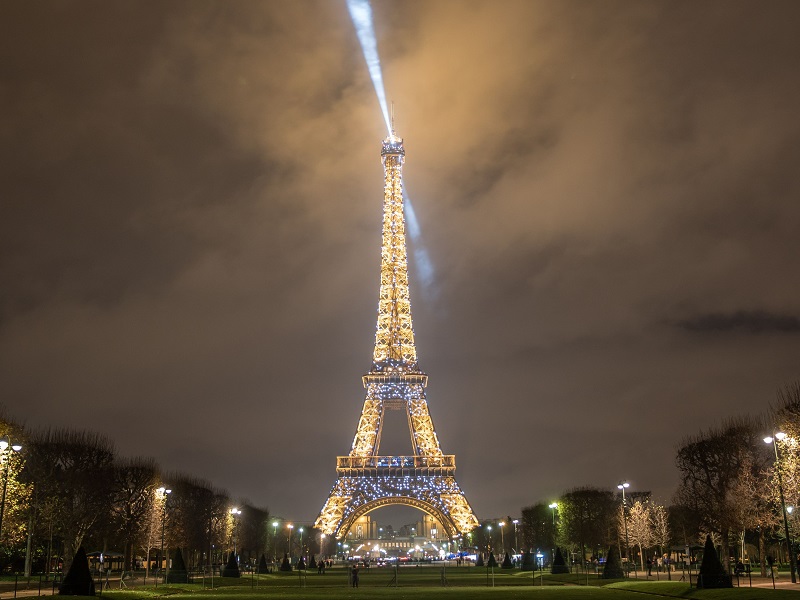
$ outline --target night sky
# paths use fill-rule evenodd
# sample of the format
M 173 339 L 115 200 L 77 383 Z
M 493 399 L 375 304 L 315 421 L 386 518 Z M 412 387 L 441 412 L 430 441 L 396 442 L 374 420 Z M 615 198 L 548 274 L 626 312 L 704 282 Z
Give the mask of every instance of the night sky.
M 409 240 L 412 307 L 420 367 L 429 374 L 428 403 L 444 453 L 457 455 L 457 478 L 479 518 L 502 517 L 581 484 L 614 488 L 621 478 L 669 503 L 678 478 L 673 456 L 681 440 L 734 415 L 765 413 L 778 388 L 800 378 L 800 47 L 798 2 L 546 1 L 373 1 L 387 96 L 395 102 L 397 131 L 406 141 L 404 180 L 422 229 L 421 241 Z M 370 368 L 377 312 L 383 179 L 379 144 L 387 132 L 345 3 L 341 1 L 15 1 L 0 5 L 0 404 L 26 426 L 90 429 L 110 436 L 123 456 L 154 456 L 165 470 L 189 472 L 288 519 L 312 522 L 335 480 L 335 456 L 349 453 L 364 396 L 360 377 Z M 385 427 L 382 453 L 408 452 L 407 426 L 398 412 Z M 428 282 L 413 257 L 427 251 L 434 274 Z

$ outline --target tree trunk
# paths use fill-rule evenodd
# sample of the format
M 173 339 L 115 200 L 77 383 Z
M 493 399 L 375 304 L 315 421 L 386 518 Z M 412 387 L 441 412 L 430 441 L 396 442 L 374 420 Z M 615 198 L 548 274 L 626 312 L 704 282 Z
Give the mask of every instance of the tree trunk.
M 726 573 L 730 574 L 731 571 L 730 566 L 730 561 L 729 530 L 725 530 L 721 535 L 721 550 L 722 556 L 720 556 L 721 561 L 724 569 Z
M 31 569 L 32 555 L 31 557 L 32 540 L 35 512 L 35 503 L 31 505 L 29 513 L 29 519 L 27 531 L 27 535 L 26 550 L 24 566 L 24 577 L 30 577 Z

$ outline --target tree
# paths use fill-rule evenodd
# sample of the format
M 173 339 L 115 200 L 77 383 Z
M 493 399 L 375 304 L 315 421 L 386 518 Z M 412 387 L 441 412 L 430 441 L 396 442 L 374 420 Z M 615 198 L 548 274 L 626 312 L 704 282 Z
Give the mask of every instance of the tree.
M 559 513 L 561 520 L 559 531 L 560 541 L 567 546 L 580 549 L 581 560 L 585 560 L 587 546 L 591 549 L 608 546 L 612 537 L 612 532 L 615 528 L 615 516 L 617 504 L 611 491 L 587 486 L 574 488 L 563 495 L 559 502 Z
M 36 523 L 33 490 L 33 485 L 25 478 L 26 464 L 26 457 L 30 445 L 27 436 L 22 428 L 5 415 L 5 409 L 0 405 L 0 436 L 7 436 L 15 445 L 19 443 L 23 446 L 21 452 L 15 452 L 9 447 L 3 455 L 3 460 L 0 466 L 2 473 L 2 483 L 6 488 L 0 547 L 3 551 L 3 555 L 0 559 L 0 570 L 5 571 L 5 565 L 12 560 L 17 552 L 21 552 L 26 537 Z M 30 571 L 28 563 L 26 565 L 26 574 Z
M 774 465 L 770 465 L 768 459 L 769 452 L 758 452 L 756 448 L 752 456 L 746 456 L 743 462 L 743 468 L 732 488 L 732 495 L 743 500 L 736 504 L 736 518 L 743 545 L 746 531 L 755 531 L 758 539 L 761 574 L 766 577 L 766 562 L 762 559 L 766 554 L 766 532 L 775 529 L 779 531 L 782 523 L 780 516 L 781 509 Z M 744 550 L 742 549 L 740 556 L 744 559 Z
M 737 529 L 744 499 L 734 494 L 738 480 L 751 462 L 751 458 L 761 442 L 759 435 L 760 424 L 750 419 L 731 419 L 721 429 L 711 430 L 686 439 L 678 451 L 676 462 L 681 475 L 681 479 L 676 495 L 677 502 L 689 508 L 697 514 L 702 527 L 719 535 L 724 558 L 730 556 L 730 531 Z
M 253 560 L 268 549 L 269 537 L 269 510 L 265 508 L 256 508 L 246 501 L 241 501 L 238 505 L 242 511 L 238 518 L 236 537 L 238 541 L 237 546 L 243 559 Z
M 258 564 L 257 573 L 262 574 L 268 573 L 269 569 L 266 559 L 265 554 L 262 553 Z
M 665 549 L 669 547 L 671 539 L 669 523 L 669 511 L 665 506 L 658 504 L 653 504 L 650 508 L 652 525 L 652 541 L 653 545 L 658 546 L 660 555 L 664 555 Z
M 87 534 L 99 521 L 109 519 L 111 503 L 111 489 L 114 455 L 114 447 L 106 437 L 91 432 L 62 429 L 48 429 L 35 435 L 32 440 L 29 461 L 34 486 L 39 488 L 37 496 L 50 498 L 53 502 L 52 515 L 57 532 L 62 535 L 66 568 Z
M 638 500 L 631 507 L 627 516 L 627 529 L 630 542 L 639 547 L 640 557 L 640 564 L 644 572 L 644 560 L 645 550 L 653 545 L 653 538 L 650 507 L 646 504 Z
M 113 477 L 111 489 L 112 518 L 122 536 L 124 555 L 124 569 L 133 570 L 133 548 L 144 541 L 150 525 L 149 520 L 152 514 L 158 481 L 158 471 L 154 460 L 147 458 L 135 458 L 117 461 L 112 468 Z
M 506 552 L 501 566 L 502 569 L 513 569 L 514 566 L 511 560 L 510 556 L 508 552 Z
M 540 502 L 534 505 L 523 508 L 521 512 L 520 527 L 523 547 L 530 549 L 541 548 L 554 548 L 556 544 L 555 539 L 554 514 L 548 505 Z
M 498 564 L 495 557 L 493 552 L 490 552 L 489 557 L 487 564 L 487 567 L 491 567 L 493 568 L 498 566 Z
M 193 554 L 200 556 L 210 551 L 212 547 L 225 548 L 230 540 L 231 531 L 230 498 L 226 492 L 214 488 L 210 482 L 181 473 L 169 473 L 164 476 L 164 480 L 172 490 L 166 515 L 166 529 L 167 547 L 183 547 Z

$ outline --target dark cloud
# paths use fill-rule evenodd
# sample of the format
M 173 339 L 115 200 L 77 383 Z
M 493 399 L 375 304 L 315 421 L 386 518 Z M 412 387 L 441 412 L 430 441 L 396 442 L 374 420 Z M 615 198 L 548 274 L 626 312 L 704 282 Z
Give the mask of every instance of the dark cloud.
M 800 318 L 792 315 L 786 315 L 774 314 L 762 311 L 738 311 L 731 314 L 722 314 L 716 313 L 699 315 L 677 322 L 677 326 L 688 331 L 698 333 L 719 333 L 736 332 L 752 334 L 775 333 L 800 333 Z
M 676 480 L 672 456 L 677 441 L 727 414 L 767 407 L 776 387 L 800 377 L 795 358 L 800 296 L 799 264 L 800 85 L 794 58 L 800 54 L 798 2 L 535 1 L 373 1 L 386 84 L 407 149 L 405 176 L 436 278 L 426 287 L 411 257 L 412 302 L 419 357 L 430 378 L 429 405 L 444 451 L 458 454 L 459 480 L 480 516 L 503 516 L 578 484 L 613 485 L 623 477 L 668 499 Z M 28 423 L 96 429 L 112 437 L 124 454 L 153 454 L 166 469 L 187 471 L 294 519 L 312 520 L 334 481 L 335 455 L 348 452 L 363 400 L 360 377 L 369 365 L 375 329 L 383 178 L 378 154 L 384 126 L 345 6 L 328 0 L 260 3 L 244 1 L 91 2 L 0 3 L 0 291 L 0 382 L 9 413 Z

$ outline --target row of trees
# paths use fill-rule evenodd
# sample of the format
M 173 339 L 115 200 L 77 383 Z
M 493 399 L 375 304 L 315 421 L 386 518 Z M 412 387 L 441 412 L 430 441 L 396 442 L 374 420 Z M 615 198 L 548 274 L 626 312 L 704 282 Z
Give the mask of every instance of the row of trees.
M 643 569 L 646 556 L 661 556 L 671 547 L 698 547 L 711 535 L 726 568 L 730 568 L 728 558 L 758 562 L 765 574 L 767 558 L 786 560 L 793 553 L 792 540 L 800 538 L 800 526 L 792 510 L 800 501 L 800 382 L 779 390 L 775 406 L 764 417 L 729 419 L 720 426 L 685 438 L 675 453 L 680 482 L 669 507 L 654 501 L 648 492 L 626 492 L 626 508 L 623 514 L 621 493 L 591 487 L 573 488 L 559 497 L 556 507 L 543 503 L 523 508 L 520 523 L 523 547 L 547 549 L 562 547 L 585 559 L 616 544 L 624 557 L 632 546 L 629 560 L 637 558 Z M 787 543 L 784 525 L 784 503 L 787 507 L 789 539 Z M 765 444 L 765 437 L 774 438 Z M 781 503 L 781 489 L 785 502 Z
M 30 433 L 0 414 L 0 434 L 22 445 L 22 451 L 14 452 L 9 446 L 2 454 L 2 473 L 6 490 L 0 533 L 0 569 L 30 572 L 49 572 L 63 562 L 65 570 L 80 546 L 103 551 L 124 551 L 123 567 L 127 569 L 137 567 L 137 558 L 145 560 L 145 568 L 162 562 L 162 550 L 181 548 L 190 567 L 220 562 L 234 547 L 243 559 L 255 562 L 261 554 L 272 555 L 276 550 L 274 536 L 276 532 L 267 509 L 253 506 L 245 501 L 236 502 L 241 513 L 231 514 L 234 502 L 226 492 L 201 479 L 181 473 L 163 473 L 153 458 L 119 458 L 111 441 L 95 433 L 62 429 L 52 429 Z

